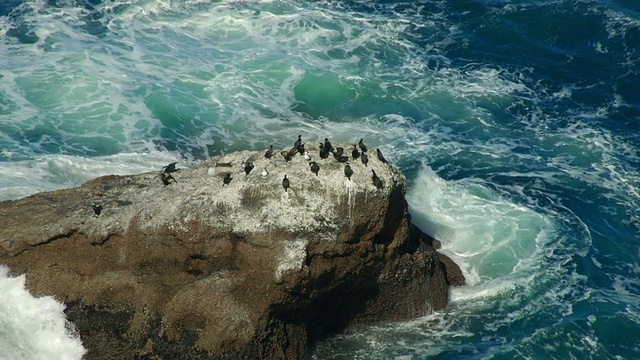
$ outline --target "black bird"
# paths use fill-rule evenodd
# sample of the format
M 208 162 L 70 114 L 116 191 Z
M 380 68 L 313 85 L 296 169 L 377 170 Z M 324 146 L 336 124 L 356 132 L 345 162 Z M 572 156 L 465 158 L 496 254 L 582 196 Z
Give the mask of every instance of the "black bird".
M 275 155 L 275 151 L 273 149 L 273 145 L 270 145 L 270 149 L 265 152 L 264 157 L 268 158 L 269 159 Z
M 331 142 L 329 142 L 328 138 L 325 138 L 324 145 L 324 147 L 325 151 L 330 152 L 333 150 L 333 146 L 332 146 Z
M 328 158 L 329 154 L 329 152 L 325 147 L 323 143 L 320 143 L 320 148 L 319 146 L 320 152 L 319 150 L 319 155 L 321 159 L 325 159 Z
M 301 144 L 297 147 L 297 151 L 300 155 L 304 155 L 305 151 L 305 144 Z
M 226 185 L 227 185 L 231 182 L 232 178 L 231 177 L 231 173 L 226 173 L 226 174 L 223 180 L 223 186 Z
M 347 162 L 348 160 L 348 156 L 344 155 L 344 148 L 340 147 L 336 147 L 334 152 L 333 153 L 334 158 L 339 162 Z
M 382 181 L 377 175 L 373 169 L 372 171 L 372 179 L 374 186 L 380 190 L 384 189 L 383 188 L 383 184 Z
M 101 214 L 101 212 L 103 209 L 102 205 L 93 203 L 92 206 L 94 212 L 94 216 L 97 217 Z
M 160 174 L 160 178 L 164 185 L 165 186 L 169 185 L 171 182 L 172 181 L 175 183 L 177 183 L 177 181 L 171 174 L 165 173 L 164 172 Z
M 298 148 L 291 148 L 288 152 L 289 157 L 292 158 L 298 153 Z
M 380 148 L 376 148 L 376 153 L 379 160 L 384 163 L 387 164 L 387 161 L 383 156 L 380 150 L 378 149 Z
M 283 150 L 282 152 L 281 150 L 281 154 L 284 158 L 286 162 L 289 162 L 291 160 L 292 156 L 291 157 L 290 151 Z
M 345 165 L 344 172 L 345 176 L 349 179 L 347 180 L 352 180 L 350 179 L 353 174 L 353 170 L 351 169 L 350 165 Z
M 167 165 L 162 168 L 164 173 L 170 173 L 175 172 L 179 169 L 176 169 L 176 166 L 177 162 L 173 162 Z
M 342 156 L 344 152 L 344 148 L 340 147 L 337 147 L 332 153 L 335 159 L 339 161 Z
M 301 144 L 301 135 L 298 135 L 298 139 L 295 142 L 293 146 L 293 148 L 298 149 Z
M 367 152 L 367 148 L 363 141 L 363 138 L 361 138 L 358 144 L 362 152 Z
M 287 179 L 287 175 L 285 175 L 282 181 L 282 185 L 285 190 L 285 192 L 287 192 L 289 187 L 290 187 L 290 183 L 288 177 Z
M 247 161 L 244 166 L 245 175 L 248 175 L 254 167 L 254 164 L 251 162 Z
M 361 160 L 364 165 L 367 166 L 368 162 L 368 157 L 365 152 L 362 152 L 361 155 Z
M 316 174 L 317 177 L 319 172 L 320 168 L 318 163 L 314 161 L 313 161 L 309 163 L 311 171 Z
M 353 145 L 352 156 L 353 159 L 355 160 L 359 158 L 360 157 L 360 153 L 357 149 L 356 145 Z

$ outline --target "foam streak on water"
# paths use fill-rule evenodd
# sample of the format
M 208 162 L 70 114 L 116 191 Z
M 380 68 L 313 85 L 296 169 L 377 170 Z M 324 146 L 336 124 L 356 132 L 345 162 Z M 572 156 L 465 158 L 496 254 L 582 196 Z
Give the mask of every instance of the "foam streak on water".
M 461 265 L 470 285 L 453 291 L 450 310 L 408 323 L 384 326 L 339 337 L 319 346 L 316 359 L 529 358 L 640 358 L 640 300 L 638 248 L 640 229 L 640 92 L 640 18 L 638 6 L 627 1 L 418 1 L 262 1 L 146 0 L 102 1 L 66 0 L 62 1 L 15 1 L 0 8 L 0 169 L 0 199 L 14 199 L 40 191 L 77 185 L 95 176 L 156 170 L 174 160 L 187 167 L 192 160 L 236 150 L 290 147 L 298 133 L 309 143 L 325 139 L 355 143 L 363 137 L 371 149 L 377 147 L 409 177 L 409 202 L 416 224 L 443 241 L 443 250 Z

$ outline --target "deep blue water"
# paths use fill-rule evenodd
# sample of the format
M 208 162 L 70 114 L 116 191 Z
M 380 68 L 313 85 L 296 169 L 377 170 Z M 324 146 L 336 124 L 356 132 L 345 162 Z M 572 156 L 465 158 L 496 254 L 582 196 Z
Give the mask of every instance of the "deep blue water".
M 619 359 L 640 358 L 640 155 L 640 2 L 632 1 L 270 1 L 50 0 L 1 2 L 0 13 L 0 199 L 13 199 L 44 190 L 74 186 L 98 175 L 132 173 L 156 169 L 172 160 L 184 163 L 239 149 L 266 149 L 271 144 L 289 144 L 298 132 L 309 142 L 326 138 L 354 142 L 363 137 L 406 173 L 410 185 L 408 198 L 416 224 L 444 242 L 442 251 L 458 261 L 470 284 L 454 290 L 448 310 L 404 323 L 388 324 L 345 334 L 317 346 L 315 359 L 485 359 L 540 358 Z M 21 332 L 4 330 L 6 344 L 17 344 Z M 29 345 L 33 355 L 46 353 L 40 345 Z M 72 345 L 63 352 L 73 359 L 78 349 Z

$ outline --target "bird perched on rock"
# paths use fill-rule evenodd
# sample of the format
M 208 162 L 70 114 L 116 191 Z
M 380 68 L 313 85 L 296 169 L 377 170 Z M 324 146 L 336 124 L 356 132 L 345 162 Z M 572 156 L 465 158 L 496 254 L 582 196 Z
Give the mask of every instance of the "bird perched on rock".
M 298 135 L 298 139 L 295 142 L 293 146 L 294 149 L 298 149 L 301 145 L 302 144 L 301 141 L 301 135 Z
M 353 159 L 355 160 L 359 158 L 360 156 L 360 154 L 358 150 L 357 149 L 356 145 L 353 145 L 352 156 Z
M 275 155 L 275 151 L 273 149 L 273 145 L 270 145 L 270 149 L 265 152 L 264 157 L 268 158 L 269 159 Z
M 176 167 L 177 162 L 173 162 L 169 164 L 163 167 L 162 166 L 163 172 L 164 173 L 170 173 L 178 171 L 178 170 Z
M 94 212 L 94 217 L 98 217 L 103 209 L 102 205 L 93 203 L 92 206 L 92 208 Z
M 383 163 L 387 164 L 387 161 L 382 154 L 379 148 L 376 148 L 376 154 L 379 160 Z
M 161 180 L 164 185 L 165 186 L 169 185 L 171 182 L 172 181 L 177 184 L 177 180 L 170 174 L 163 172 L 162 171 L 159 176 Z
M 305 150 L 305 144 L 303 144 L 305 143 L 301 144 L 297 147 L 297 151 L 300 155 L 304 155 L 306 151 Z
M 285 161 L 285 162 L 289 162 L 291 160 L 292 156 L 289 151 L 283 150 L 282 152 L 281 150 L 281 155 L 282 155 Z
M 286 173 L 282 181 L 282 185 L 285 190 L 285 192 L 287 192 L 290 185 L 289 178 L 288 180 Z
M 320 168 L 318 163 L 314 161 L 313 161 L 309 163 L 310 167 L 312 173 L 316 174 L 317 177 L 319 172 Z
M 363 138 L 361 138 L 358 144 L 362 152 L 367 152 L 367 148 L 363 141 Z
M 292 158 L 298 153 L 298 148 L 291 148 L 288 152 L 289 157 Z
M 269 174 L 266 168 L 263 168 L 262 172 L 261 173 L 262 176 L 267 176 Z
M 354 173 L 350 166 L 351 165 L 345 165 L 344 172 L 345 176 L 349 179 L 347 180 L 351 180 L 351 177 L 353 174 Z
M 325 151 L 330 152 L 333 150 L 333 146 L 332 146 L 331 142 L 329 142 L 328 138 L 325 138 L 324 140 L 324 144 L 323 144 Z
M 226 174 L 223 180 L 223 186 L 226 185 L 228 185 L 231 181 L 232 180 L 231 173 L 226 173 Z
M 383 187 L 383 183 L 382 180 L 378 177 L 374 170 L 372 170 L 372 181 L 375 187 L 382 191 Z
M 252 162 L 248 161 L 247 161 L 244 166 L 245 175 L 248 175 L 254 167 L 254 164 Z
M 344 162 L 348 161 L 348 156 L 344 155 L 344 148 L 340 147 L 336 147 L 333 153 L 334 158 L 339 162 Z
M 323 143 L 320 143 L 319 148 L 319 155 L 321 159 L 325 159 L 328 158 L 329 154 L 329 150 L 326 149 Z
M 366 167 L 368 163 L 368 157 L 365 152 L 362 152 L 360 157 L 362 162 Z
M 312 158 L 311 157 L 309 153 L 307 152 L 305 152 L 304 155 L 303 154 L 305 160 L 307 161 L 311 161 Z

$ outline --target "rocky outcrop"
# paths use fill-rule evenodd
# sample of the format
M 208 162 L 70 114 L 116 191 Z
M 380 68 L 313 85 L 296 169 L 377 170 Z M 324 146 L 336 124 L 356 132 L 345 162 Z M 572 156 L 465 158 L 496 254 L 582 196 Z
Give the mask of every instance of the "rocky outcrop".
M 395 167 L 382 163 L 372 154 L 367 167 L 359 161 L 350 161 L 354 174 L 349 181 L 344 174 L 344 165 L 333 159 L 318 159 L 318 148 L 307 147 L 321 167 L 317 176 L 310 171 L 307 161 L 298 154 L 288 163 L 279 155 L 269 160 L 260 152 L 245 151 L 210 159 L 173 173 L 176 181 L 164 186 L 157 172 L 130 176 L 107 176 L 90 181 L 77 188 L 41 193 L 20 200 L 0 202 L 0 261 L 17 274 L 26 273 L 28 286 L 34 295 L 51 295 L 66 303 L 68 319 L 75 324 L 88 351 L 85 359 L 299 359 L 307 357 L 309 343 L 353 325 L 407 319 L 446 307 L 449 285 L 461 285 L 465 281 L 457 265 L 434 249 L 438 243 L 411 225 L 405 198 L 406 180 Z M 248 159 L 256 166 L 247 176 L 239 164 Z M 382 190 L 373 185 L 371 169 L 384 181 Z M 286 192 L 281 183 L 286 174 L 291 186 Z M 96 215 L 91 204 L 101 204 L 103 210 Z M 223 176 L 230 172 L 232 181 L 225 186 Z M 264 167 L 270 174 L 260 175 Z

